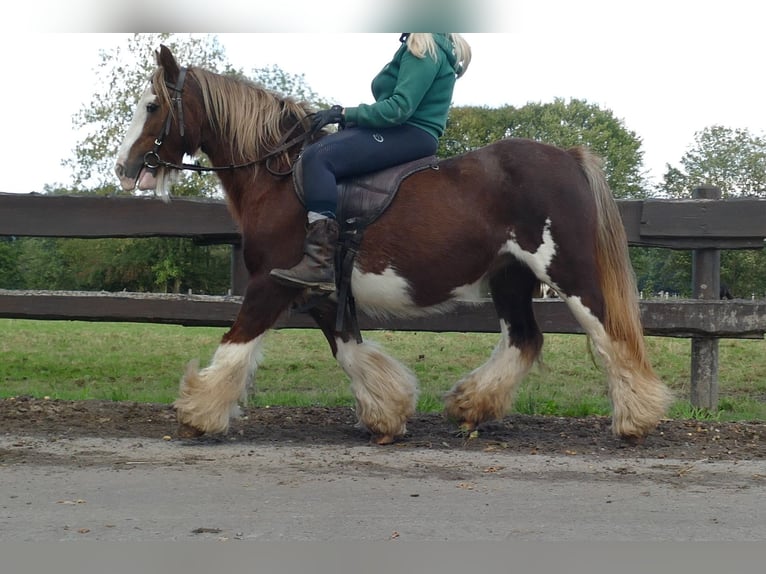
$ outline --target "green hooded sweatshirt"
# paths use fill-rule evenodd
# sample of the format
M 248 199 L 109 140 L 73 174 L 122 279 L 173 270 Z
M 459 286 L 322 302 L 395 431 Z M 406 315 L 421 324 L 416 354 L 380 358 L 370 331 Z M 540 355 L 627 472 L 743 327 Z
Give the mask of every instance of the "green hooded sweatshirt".
M 436 60 L 429 54 L 417 59 L 407 48 L 406 43 L 402 44 L 392 59 L 371 82 L 372 93 L 376 101 L 372 104 L 362 104 L 356 107 L 345 108 L 345 119 L 348 124 L 369 128 L 383 128 L 396 126 L 405 123 L 421 128 L 437 139 L 444 133 L 455 83 L 458 65 L 453 47 L 446 34 L 433 34 L 437 47 Z

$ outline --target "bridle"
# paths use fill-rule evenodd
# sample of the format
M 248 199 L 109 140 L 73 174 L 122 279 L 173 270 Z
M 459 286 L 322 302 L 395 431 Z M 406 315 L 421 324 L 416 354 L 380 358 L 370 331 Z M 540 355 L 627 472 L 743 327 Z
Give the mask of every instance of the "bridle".
M 177 109 L 179 130 L 182 140 L 185 135 L 182 100 L 183 88 L 187 73 L 187 68 L 182 67 L 175 85 L 166 84 L 168 90 L 172 93 L 171 106 L 161 132 L 154 142 L 153 149 L 144 155 L 143 164 L 147 169 L 152 170 L 162 167 L 180 170 L 189 170 L 199 172 L 214 172 L 234 170 L 252 166 L 259 163 L 264 162 L 267 170 L 273 175 L 279 177 L 289 175 L 293 170 L 292 164 L 287 171 L 280 172 L 271 168 L 270 161 L 298 143 L 304 142 L 313 134 L 312 130 L 307 130 L 290 139 L 288 139 L 297 128 L 302 125 L 301 121 L 296 122 L 284 135 L 276 148 L 270 151 L 260 158 L 240 164 L 231 164 L 227 166 L 203 166 L 198 163 L 182 163 L 178 164 L 160 159 L 159 152 L 165 138 L 170 132 L 173 117 L 172 108 L 173 104 Z

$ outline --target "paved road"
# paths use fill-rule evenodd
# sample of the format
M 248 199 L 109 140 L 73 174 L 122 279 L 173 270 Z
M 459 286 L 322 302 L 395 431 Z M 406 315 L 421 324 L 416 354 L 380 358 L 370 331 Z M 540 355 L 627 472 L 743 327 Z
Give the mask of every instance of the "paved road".
M 43 438 L 2 436 L 0 440 L 0 541 L 57 541 L 80 540 L 119 541 L 228 540 L 289 541 L 472 541 L 476 540 L 561 541 L 635 541 L 766 540 L 766 461 L 738 462 L 682 461 L 662 459 L 603 459 L 599 457 L 519 455 L 505 452 L 334 446 L 313 447 L 282 445 L 269 447 L 226 444 L 199 444 L 131 439 L 66 439 L 51 441 Z

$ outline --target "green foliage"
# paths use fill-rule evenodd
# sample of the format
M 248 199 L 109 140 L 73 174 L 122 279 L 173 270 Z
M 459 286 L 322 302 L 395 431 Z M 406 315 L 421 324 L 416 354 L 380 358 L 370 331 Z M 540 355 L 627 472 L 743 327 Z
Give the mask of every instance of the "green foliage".
M 660 292 L 675 294 L 681 297 L 691 297 L 691 252 L 657 248 L 630 247 L 631 260 L 636 276 L 638 288 L 648 298 Z
M 20 251 L 18 248 L 17 238 L 13 237 L 0 237 L 0 288 L 17 289 L 22 287 L 21 272 L 19 265 L 19 257 Z
M 709 421 L 720 422 L 722 417 L 722 410 L 716 411 L 711 411 L 710 409 L 695 407 L 688 403 L 680 403 L 673 405 L 670 414 L 671 418 L 690 419 L 705 421 Z
M 749 298 L 766 299 L 766 249 L 738 251 L 728 250 L 721 252 L 721 282 L 729 286 L 734 298 Z
M 110 239 L 18 238 L 5 250 L 5 242 L 0 242 L 0 288 L 70 290 L 93 290 L 151 292 L 184 292 L 188 290 L 205 294 L 226 294 L 230 286 L 229 273 L 231 248 L 227 245 L 197 246 L 190 239 L 172 238 Z
M 662 291 L 687 298 L 692 296 L 692 255 L 690 251 L 684 251 L 656 248 L 630 247 L 630 254 L 639 289 L 647 298 Z M 734 297 L 739 299 L 766 298 L 766 250 L 721 250 L 721 263 L 720 282 L 728 286 Z
M 284 96 L 289 96 L 299 101 L 304 101 L 309 102 L 318 107 L 329 107 L 331 104 L 312 90 L 307 83 L 303 74 L 297 75 L 286 72 L 276 65 L 268 67 L 255 69 L 251 72 L 250 79 L 260 84 L 266 88 L 281 94 Z
M 451 108 L 446 129 L 439 143 L 438 155 L 442 157 L 451 157 L 489 144 L 502 138 L 509 137 L 509 127 L 513 122 L 513 116 L 516 110 L 510 106 L 495 108 L 465 106 Z
M 668 165 L 662 182 L 657 187 L 655 193 L 664 197 L 689 198 L 695 188 L 702 186 L 714 186 L 720 188 L 723 198 L 752 197 L 766 197 L 766 138 L 752 134 L 746 129 L 733 129 L 720 126 L 711 126 L 696 133 L 694 142 L 681 159 L 679 168 Z M 723 250 L 721 254 L 721 281 L 730 287 L 736 298 L 766 297 L 766 253 L 762 250 Z M 682 293 L 690 292 L 690 278 L 684 270 L 690 270 L 690 256 L 666 250 L 658 250 L 644 274 L 654 286 L 665 285 L 678 285 L 679 278 L 687 287 Z
M 721 188 L 723 198 L 749 196 L 766 197 L 766 138 L 752 134 L 746 129 L 734 129 L 721 126 L 710 126 L 696 133 L 694 142 L 681 159 L 679 168 L 669 166 L 664 176 L 664 180 L 657 189 L 658 194 L 673 197 L 691 197 L 692 190 L 701 186 L 710 185 Z

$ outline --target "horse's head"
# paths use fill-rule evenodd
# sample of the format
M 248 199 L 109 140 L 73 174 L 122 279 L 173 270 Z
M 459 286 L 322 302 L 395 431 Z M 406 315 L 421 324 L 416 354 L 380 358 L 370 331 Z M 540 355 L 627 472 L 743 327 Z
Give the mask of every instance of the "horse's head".
M 246 185 L 250 187 L 262 164 L 271 175 L 284 176 L 290 172 L 294 160 L 305 143 L 323 135 L 308 131 L 306 119 L 313 109 L 308 103 L 296 101 L 243 78 L 218 73 L 198 67 L 181 68 L 169 49 L 162 45 L 156 54 L 158 66 L 139 101 L 118 154 L 115 170 L 124 191 L 158 189 L 166 199 L 169 185 L 179 170 L 216 171 L 229 194 Z M 212 165 L 204 167 L 182 163 L 184 156 L 193 156 L 202 151 Z
M 126 191 L 159 189 L 166 196 L 171 170 L 167 169 L 166 165 L 180 163 L 184 154 L 195 151 L 185 148 L 192 141 L 184 124 L 184 113 L 189 113 L 183 106 L 182 97 L 187 70 L 179 66 L 170 50 L 162 45 L 156 54 L 158 68 L 153 74 L 151 82 L 140 98 L 124 139 L 119 149 L 115 169 L 122 188 Z

